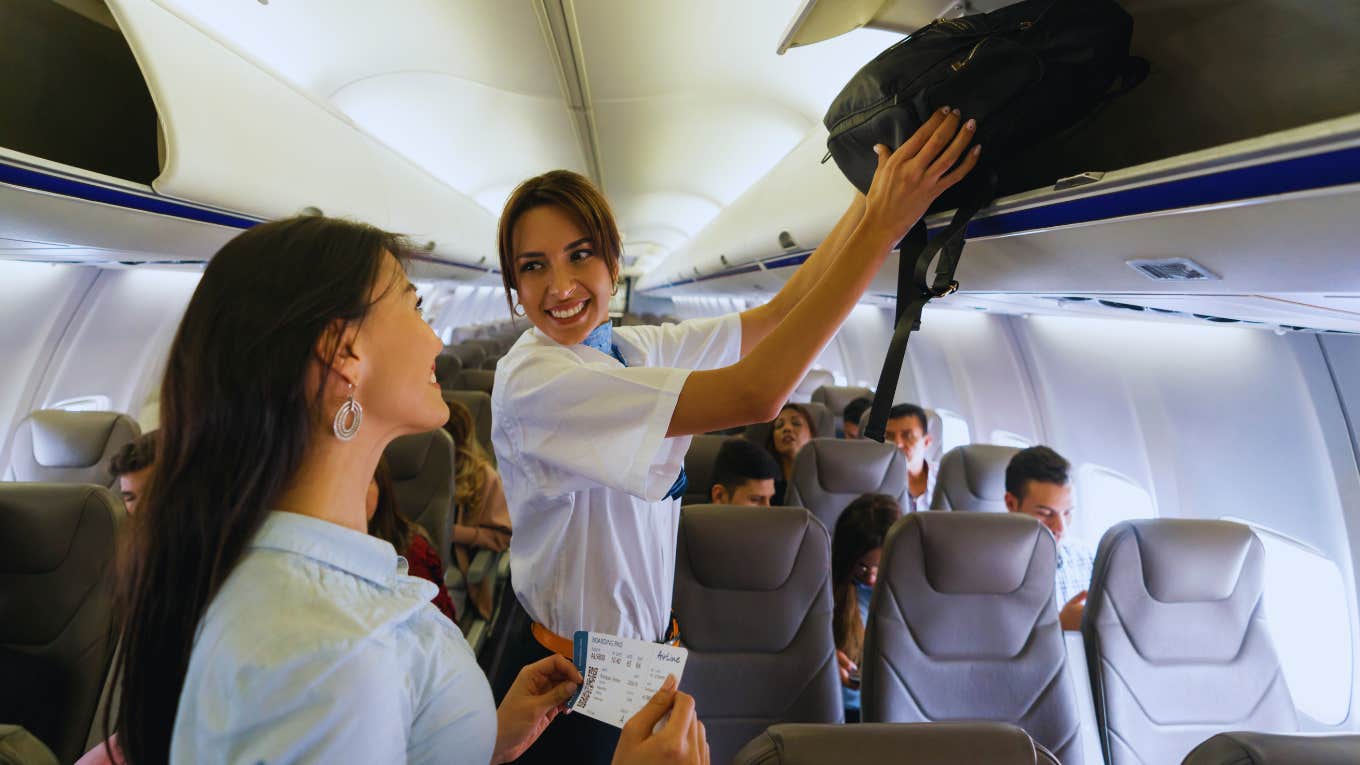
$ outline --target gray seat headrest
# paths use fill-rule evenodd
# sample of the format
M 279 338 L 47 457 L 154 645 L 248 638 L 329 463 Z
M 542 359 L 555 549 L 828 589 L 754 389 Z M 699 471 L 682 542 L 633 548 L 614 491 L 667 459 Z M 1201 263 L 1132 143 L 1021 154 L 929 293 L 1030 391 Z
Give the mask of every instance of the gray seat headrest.
M 1360 735 L 1351 734 L 1324 736 L 1284 735 L 1255 732 L 1233 732 L 1215 735 L 1195 748 L 1184 760 L 1183 765 L 1352 765 L 1360 760 Z
M 454 491 L 455 453 L 451 436 L 442 429 L 400 437 L 392 441 L 385 451 L 391 473 L 398 510 L 406 517 L 422 526 L 434 542 L 445 568 L 451 566 L 451 520 Z
M 58 765 L 58 760 L 48 747 L 21 726 L 5 724 L 0 724 L 0 765 Z
M 1013 447 L 984 444 L 971 444 L 955 448 L 947 453 L 940 462 L 935 491 L 931 505 L 932 509 L 990 512 L 1005 512 L 1005 473 L 1011 459 L 1020 449 Z
M 464 390 L 479 391 L 489 394 L 493 392 L 494 387 L 495 371 L 476 368 L 465 367 L 455 378 L 455 390 Z
M 834 529 L 836 520 L 847 505 L 862 494 L 871 493 L 884 494 L 894 497 L 905 510 L 909 508 L 907 500 L 907 474 L 905 456 L 894 446 L 864 439 L 849 440 L 830 438 L 817 438 L 809 442 L 798 454 L 785 498 L 786 504 L 806 507 L 829 529 Z
M 446 353 L 457 356 L 461 362 L 464 369 L 478 369 L 486 357 L 486 350 L 480 346 L 468 343 L 447 347 Z
M 990 765 L 1046 765 L 1030 736 L 1018 727 L 1002 723 L 972 722 L 945 722 L 941 723 L 866 723 L 855 725 L 784 724 L 772 726 L 743 747 L 733 761 L 733 765 L 839 765 L 851 761 L 864 765 L 957 765 L 961 763 L 986 763 Z
M 828 408 L 838 422 L 843 414 L 845 407 L 852 401 L 859 398 L 873 398 L 873 391 L 867 387 L 824 385 L 812 393 L 812 402 L 820 404 Z
M 115 534 L 125 515 L 121 503 L 105 488 L 88 484 L 0 483 L 0 593 L 0 677 L 4 678 L 0 702 L 0 720 L 21 725 L 51 748 L 61 762 L 73 762 L 83 751 L 112 657 L 110 570 L 115 550 Z
M 705 504 L 711 501 L 711 490 L 714 484 L 716 459 L 722 444 L 731 437 L 718 435 L 695 435 L 685 455 L 684 467 L 688 481 L 683 499 L 684 504 Z
M 1090 666 L 1098 726 L 1108 762 L 1112 765 L 1140 762 L 1177 762 L 1201 741 L 1218 732 L 1237 729 L 1277 732 L 1297 731 L 1297 718 L 1265 620 L 1263 607 L 1264 547 L 1247 526 L 1225 521 L 1175 519 L 1125 521 L 1108 530 L 1099 544 L 1082 629 Z
M 809 370 L 796 387 L 791 400 L 803 403 L 809 402 L 815 391 L 822 387 L 836 384 L 834 374 L 824 369 L 813 368 Z
M 831 411 L 821 404 L 815 403 L 802 403 L 799 405 L 807 409 L 813 421 L 813 426 L 817 437 L 835 437 L 835 420 Z M 773 427 L 773 422 L 751 424 L 743 433 L 743 437 L 762 446 L 766 445 Z
M 496 461 L 492 439 L 492 408 L 490 395 L 481 391 L 443 390 L 443 398 L 447 401 L 456 401 L 468 409 L 474 421 L 477 438 L 485 454 L 494 466 Z
M 108 471 L 109 461 L 124 446 L 141 435 L 140 428 L 130 416 L 115 412 L 71 412 L 59 410 L 37 410 L 22 421 L 16 431 L 12 453 L 10 471 L 16 481 L 75 483 L 87 483 L 111 487 L 115 481 Z
M 456 381 L 457 375 L 462 371 L 463 365 L 460 359 L 455 355 L 446 351 L 437 357 L 435 363 L 436 378 L 440 383 L 442 388 L 446 390 L 452 389 Z

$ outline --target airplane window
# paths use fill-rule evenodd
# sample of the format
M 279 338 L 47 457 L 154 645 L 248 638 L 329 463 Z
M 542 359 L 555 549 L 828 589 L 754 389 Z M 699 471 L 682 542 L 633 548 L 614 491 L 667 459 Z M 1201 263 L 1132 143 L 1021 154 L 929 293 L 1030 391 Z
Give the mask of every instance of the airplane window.
M 1023 449 L 1034 445 L 1032 441 L 1024 437 L 1012 432 L 998 429 L 992 432 L 989 440 L 991 444 L 1018 448 Z
M 942 426 L 941 438 L 942 452 L 946 453 L 956 447 L 971 444 L 971 435 L 968 423 L 961 415 L 946 410 L 935 409 L 941 420 Z
M 68 411 L 112 411 L 111 399 L 105 395 L 92 395 L 70 398 L 56 402 L 46 408 Z
M 1149 492 L 1131 479 L 1107 468 L 1092 464 L 1083 464 L 1075 473 L 1077 535 L 1093 544 L 1097 542 L 1110 527 L 1127 520 L 1158 517 L 1155 503 Z
M 1348 715 L 1352 678 L 1352 657 L 1349 610 L 1342 574 L 1337 565 L 1315 549 L 1272 530 L 1237 518 L 1224 518 L 1251 526 L 1263 543 L 1265 554 L 1264 608 L 1268 625 L 1279 656 L 1288 687 L 1298 711 L 1322 723 L 1334 725 L 1342 723 Z

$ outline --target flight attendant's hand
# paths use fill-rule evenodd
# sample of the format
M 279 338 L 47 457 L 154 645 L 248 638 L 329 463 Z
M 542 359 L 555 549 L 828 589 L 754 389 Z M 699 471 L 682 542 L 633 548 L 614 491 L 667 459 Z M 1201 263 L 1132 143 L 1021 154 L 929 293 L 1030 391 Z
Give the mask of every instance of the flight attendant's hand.
M 581 675 L 572 662 L 556 654 L 524 667 L 506 694 L 497 711 L 498 720 L 496 741 L 492 763 L 509 762 L 519 757 L 535 742 L 554 718 L 558 715 L 582 681 Z
M 710 752 L 703 723 L 697 718 L 693 696 L 677 691 L 677 680 L 671 675 L 652 699 L 624 725 L 613 759 L 613 765 L 710 765 Z M 657 724 L 665 720 L 658 730 Z
M 881 144 L 874 147 L 879 162 L 867 196 L 867 207 L 863 221 L 888 233 L 894 243 L 898 242 L 924 214 L 937 197 L 964 177 L 977 164 L 980 147 L 967 150 L 974 137 L 976 125 L 970 118 L 966 123 L 958 112 L 942 109 L 937 111 L 915 134 L 893 152 Z

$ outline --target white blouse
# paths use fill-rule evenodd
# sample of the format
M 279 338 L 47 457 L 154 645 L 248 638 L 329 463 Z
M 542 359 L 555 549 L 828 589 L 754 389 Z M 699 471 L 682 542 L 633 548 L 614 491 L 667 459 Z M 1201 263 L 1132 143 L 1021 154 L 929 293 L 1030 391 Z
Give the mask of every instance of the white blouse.
M 514 530 L 510 547 L 512 579 L 517 597 L 534 620 L 568 639 L 576 630 L 591 630 L 646 640 L 660 640 L 669 628 L 680 500 L 665 498 L 680 473 L 691 439 L 665 437 L 681 390 L 690 371 L 724 367 L 740 360 L 741 319 L 734 314 L 659 326 L 617 327 L 612 338 L 628 365 L 585 345 L 561 346 L 535 329 L 526 332 L 497 365 L 492 403 L 493 439 Z

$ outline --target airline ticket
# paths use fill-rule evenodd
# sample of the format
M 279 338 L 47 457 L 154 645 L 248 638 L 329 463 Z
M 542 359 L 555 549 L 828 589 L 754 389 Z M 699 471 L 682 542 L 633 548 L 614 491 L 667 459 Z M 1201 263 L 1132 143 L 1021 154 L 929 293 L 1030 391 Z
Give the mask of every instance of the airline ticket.
M 574 634 L 574 661 L 584 681 L 567 706 L 576 714 L 583 714 L 620 728 L 655 695 L 669 674 L 681 679 L 687 658 L 687 649 L 599 633 L 579 631 Z

